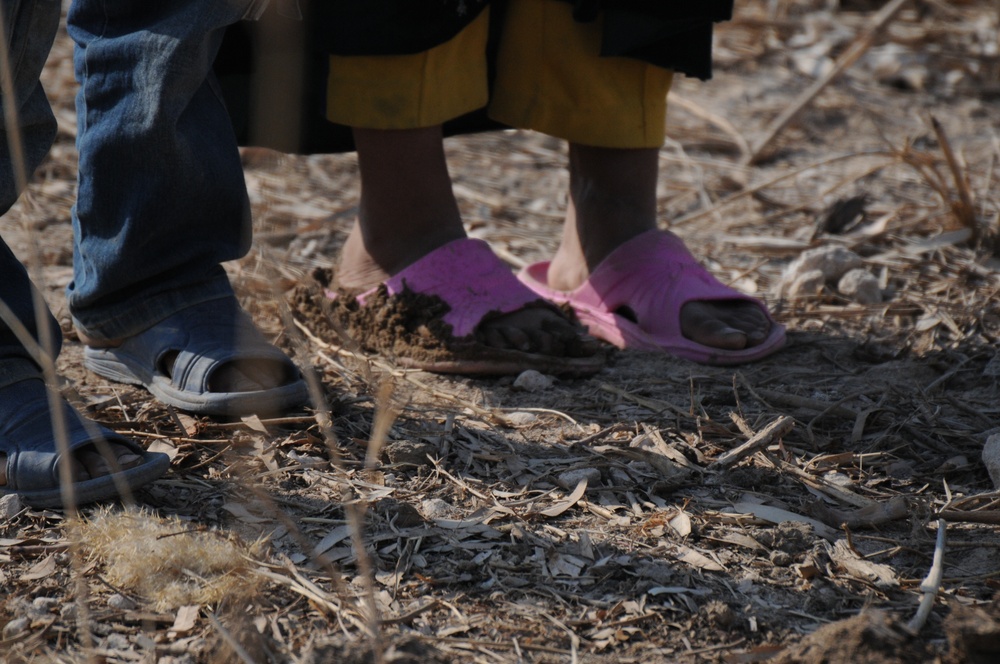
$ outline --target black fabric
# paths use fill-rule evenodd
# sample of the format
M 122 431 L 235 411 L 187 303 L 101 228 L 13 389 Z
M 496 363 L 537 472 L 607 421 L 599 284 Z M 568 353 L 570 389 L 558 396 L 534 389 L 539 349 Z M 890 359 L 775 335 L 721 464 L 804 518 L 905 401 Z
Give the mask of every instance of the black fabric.
M 708 20 L 717 22 L 730 19 L 732 15 L 734 0 L 702 0 L 683 2 L 675 0 L 597 0 L 601 9 L 608 11 L 625 11 L 637 13 L 663 20 L 687 20 L 691 19 Z M 578 4 L 589 4 L 593 0 L 569 0 Z
M 289 153 L 312 154 L 349 152 L 355 149 L 351 128 L 326 120 L 326 87 L 330 54 L 324 31 L 315 29 L 329 19 L 326 0 L 300 0 L 304 18 L 301 24 L 269 7 L 259 22 L 244 22 L 231 26 L 225 34 L 214 69 L 240 145 L 266 147 Z M 261 121 L 259 112 L 254 107 L 254 91 L 260 87 L 261 63 L 293 48 L 303 63 L 301 91 L 297 96 L 274 95 L 268 99 L 270 117 L 285 118 L 285 122 L 298 128 L 291 137 L 284 127 L 275 127 Z M 510 128 L 489 118 L 486 109 L 482 108 L 444 123 L 444 135 L 449 136 Z M 489 81 L 494 79 L 497 46 L 502 20 L 491 21 L 487 48 Z M 428 43 L 421 43 L 415 52 L 421 52 L 434 46 L 430 41 L 439 37 L 428 36 Z M 492 16 L 502 18 L 503 10 L 502 6 L 491 9 Z M 384 0 L 369 0 L 375 5 L 385 7 Z M 275 39 L 276 35 L 297 35 L 284 39 Z M 456 34 L 465 24 L 455 29 Z
M 320 29 L 317 43 L 330 54 L 347 56 L 356 55 L 399 55 L 419 53 L 450 40 L 469 24 L 490 4 L 489 0 L 315 0 L 312 18 Z
M 216 63 L 216 72 L 241 145 L 259 145 L 287 152 L 307 154 L 352 151 L 354 147 L 350 129 L 325 120 L 326 88 L 329 55 L 396 55 L 423 52 L 452 39 L 489 5 L 491 14 L 488 54 L 490 82 L 495 74 L 495 55 L 507 0 L 299 0 L 303 10 L 303 21 L 289 28 L 290 19 L 270 8 L 258 23 L 239 23 L 228 30 Z M 604 14 L 601 55 L 630 57 L 701 79 L 710 78 L 713 23 L 731 18 L 734 0 L 700 0 L 694 3 L 665 0 L 566 0 L 574 5 L 574 19 L 586 23 Z M 289 76 L 302 75 L 301 92 L 269 99 L 269 116 L 298 127 L 293 136 L 277 127 L 272 131 L 255 116 L 252 99 L 264 61 L 294 49 L 303 64 L 301 72 L 289 72 Z M 506 128 L 488 117 L 484 108 L 444 124 L 445 136 Z M 296 34 L 297 38 L 275 39 L 274 34 Z
M 696 2 L 681 2 L 666 0 L 566 0 L 574 5 L 573 14 L 576 20 L 586 22 L 594 20 L 603 12 L 605 17 L 601 55 L 631 57 L 702 79 L 710 78 L 711 72 L 712 23 L 731 18 L 734 0 L 700 0 Z M 319 41 L 323 49 L 334 55 L 397 55 L 423 52 L 453 38 L 489 5 L 496 25 L 496 13 L 503 10 L 508 0 L 432 0 L 328 0 L 314 3 L 313 20 L 321 28 Z
M 601 56 L 621 56 L 633 58 L 703 80 L 711 78 L 712 72 L 711 65 L 713 21 L 700 18 L 663 20 L 630 11 L 606 11 L 604 18 L 601 51 Z
M 731 19 L 735 0 L 700 0 L 696 2 L 672 2 L 665 0 L 571 0 L 574 4 L 574 17 L 578 20 L 593 20 L 602 11 L 604 15 L 601 55 L 630 57 L 664 68 L 704 80 L 711 78 L 711 58 L 713 23 Z
M 308 154 L 345 152 L 354 150 L 350 128 L 326 121 L 326 85 L 329 55 L 305 35 L 298 44 L 280 43 L 271 36 L 275 24 L 282 26 L 293 20 L 270 10 L 257 22 L 242 22 L 228 28 L 216 59 L 214 70 L 240 145 L 262 146 L 289 153 Z M 272 94 L 267 97 L 268 113 L 265 119 L 257 106 L 264 82 L 263 63 L 271 58 L 284 57 L 288 48 L 298 49 L 294 56 L 301 64 L 301 71 L 287 74 L 302 77 L 293 94 Z M 294 28 L 302 28 L 301 24 L 295 21 Z M 280 26 L 276 31 L 280 34 L 284 31 Z

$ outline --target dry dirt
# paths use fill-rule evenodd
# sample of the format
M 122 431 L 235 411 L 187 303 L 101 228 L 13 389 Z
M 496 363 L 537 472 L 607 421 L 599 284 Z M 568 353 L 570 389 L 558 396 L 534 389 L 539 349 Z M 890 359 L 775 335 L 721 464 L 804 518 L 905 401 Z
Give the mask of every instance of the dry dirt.
M 286 157 L 256 150 L 243 154 L 257 221 L 254 251 L 230 270 L 247 308 L 315 376 L 324 407 L 277 419 L 222 422 L 169 411 L 139 392 L 80 371 L 80 345 L 71 339 L 60 362 L 69 392 L 94 418 L 174 456 L 170 474 L 136 496 L 151 520 L 163 518 L 193 562 L 181 570 L 195 589 L 214 580 L 194 566 L 206 536 L 231 543 L 241 591 L 171 602 L 117 581 L 106 558 L 58 512 L 24 510 L 0 517 L 0 662 L 934 662 L 995 662 L 1000 654 L 1000 495 L 981 458 L 988 435 L 1000 431 L 998 391 L 1000 184 L 1000 18 L 995 0 L 910 1 L 860 58 L 822 90 L 760 151 L 767 129 L 874 24 L 883 1 L 747 0 L 718 37 L 716 78 L 708 84 L 681 80 L 674 91 L 658 201 L 664 219 L 721 279 L 766 298 L 790 333 L 788 348 L 769 360 L 733 369 L 706 367 L 652 354 L 619 351 L 596 377 L 577 380 L 468 379 L 401 370 L 390 359 L 359 356 L 356 343 L 292 322 L 285 296 L 315 268 L 329 268 L 356 210 L 357 172 L 353 155 Z M 513 267 L 545 258 L 556 246 L 566 181 L 562 144 L 528 132 L 448 139 L 449 158 L 470 235 L 486 238 Z M 60 37 L 46 78 L 63 130 L 25 200 L 3 220 L 4 236 L 36 270 L 55 309 L 66 319 L 60 292 L 69 278 L 75 159 L 70 45 Z M 814 247 L 848 247 L 875 281 L 878 301 L 863 304 L 822 279 L 793 291 L 781 277 L 792 261 Z M 140 535 L 121 527 L 139 569 L 155 568 Z

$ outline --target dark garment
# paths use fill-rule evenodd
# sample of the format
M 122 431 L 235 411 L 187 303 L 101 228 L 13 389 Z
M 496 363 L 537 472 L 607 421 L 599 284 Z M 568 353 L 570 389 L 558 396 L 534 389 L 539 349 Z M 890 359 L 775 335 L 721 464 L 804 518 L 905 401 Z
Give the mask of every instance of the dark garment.
M 702 79 L 711 77 L 712 23 L 732 18 L 733 0 L 700 0 L 696 2 L 679 2 L 668 0 L 568 0 L 574 4 L 574 18 L 582 22 L 592 21 L 604 12 L 602 55 L 631 57 Z M 363 2 L 343 0 L 315 3 L 315 22 L 321 29 L 320 45 L 327 52 L 338 55 L 394 55 L 418 53 L 450 40 L 490 5 L 495 20 L 503 11 L 507 0 L 370 0 Z
M 711 78 L 711 59 L 713 23 L 731 19 L 734 0 L 703 0 L 685 3 L 651 0 L 604 0 L 604 21 L 601 54 L 605 56 L 621 56 L 634 58 L 704 80 Z M 577 0 L 576 15 L 580 14 L 580 2 L 589 4 L 589 0 Z
M 307 13 L 320 29 L 317 42 L 328 53 L 338 55 L 400 55 L 420 53 L 450 40 L 477 17 L 491 2 L 486 0 L 314 0 Z
M 301 0 L 303 21 L 296 21 L 270 9 L 258 24 L 239 24 L 229 29 L 215 66 L 242 145 L 259 145 L 296 153 L 323 153 L 354 150 L 350 129 L 325 120 L 328 55 L 398 55 L 424 52 L 453 38 L 489 5 L 491 14 L 488 59 L 491 79 L 506 0 Z M 710 78 L 713 23 L 731 18 L 734 0 L 700 0 L 696 3 L 667 0 L 567 0 L 574 4 L 574 19 L 583 22 L 595 20 L 603 11 L 602 55 L 631 57 L 702 80 Z M 286 58 L 289 50 L 297 51 L 300 71 L 287 73 L 289 77 L 302 76 L 292 94 L 275 95 L 269 101 L 269 117 L 285 118 L 297 128 L 290 132 L 285 124 L 270 131 L 257 119 L 251 91 L 258 90 L 262 62 L 278 57 Z M 505 128 L 488 118 L 484 108 L 444 124 L 445 135 Z

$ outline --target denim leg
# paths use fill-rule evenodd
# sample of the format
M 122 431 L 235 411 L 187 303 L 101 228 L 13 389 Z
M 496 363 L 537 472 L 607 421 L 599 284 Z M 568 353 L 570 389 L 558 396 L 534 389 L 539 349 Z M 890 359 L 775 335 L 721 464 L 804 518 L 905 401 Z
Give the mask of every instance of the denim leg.
M 0 102 L 5 110 L 11 101 L 17 112 L 24 171 L 18 176 L 14 163 L 15 156 L 5 124 L 0 117 L 0 214 L 5 213 L 17 200 L 21 178 L 29 178 L 47 153 L 56 134 L 56 123 L 38 78 L 52 45 L 60 15 L 61 0 L 3 0 L 0 5 L 2 11 L 14 90 L 14 100 L 7 100 L 0 90 Z M 35 292 L 26 271 L 4 242 L 0 238 L 0 299 L 36 341 L 41 341 L 34 305 Z M 0 317 L 0 386 L 17 381 L 26 372 L 37 374 L 37 368 L 25 362 L 10 362 L 13 357 L 30 358 L 29 352 L 19 341 L 9 325 Z M 52 337 L 46 345 L 54 356 L 59 351 L 61 336 L 58 325 L 47 309 L 43 308 Z
M 76 43 L 75 72 L 81 87 L 77 98 L 79 166 L 79 191 L 74 213 L 74 278 L 66 292 L 75 323 L 91 336 L 110 339 L 132 336 L 184 307 L 232 294 L 231 286 L 220 263 L 244 256 L 250 247 L 251 231 L 249 202 L 233 129 L 211 70 L 225 27 L 244 18 L 255 18 L 267 0 L 73 0 L 68 19 L 69 32 Z

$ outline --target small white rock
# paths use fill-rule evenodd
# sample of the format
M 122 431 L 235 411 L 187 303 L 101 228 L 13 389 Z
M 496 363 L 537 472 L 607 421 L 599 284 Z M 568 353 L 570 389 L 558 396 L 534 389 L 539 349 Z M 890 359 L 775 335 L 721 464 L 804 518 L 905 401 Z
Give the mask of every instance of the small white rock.
M 105 641 L 105 648 L 112 651 L 126 651 L 130 650 L 130 644 L 128 638 L 124 635 L 116 632 L 108 635 Z
M 24 508 L 20 497 L 16 494 L 8 494 L 0 497 L 0 522 L 14 518 Z
M 2 635 L 5 640 L 12 638 L 26 631 L 30 626 L 30 619 L 26 617 L 22 617 L 9 621 L 4 627 L 2 631 Z
M 557 483 L 562 487 L 568 489 L 574 489 L 582 479 L 586 479 L 590 485 L 601 479 L 601 471 L 596 468 L 579 468 L 561 473 L 556 479 Z
M 526 370 L 517 376 L 512 385 L 513 388 L 531 392 L 546 390 L 552 386 L 554 381 L 552 377 L 543 374 L 535 370 Z
M 820 270 L 823 274 L 826 281 L 832 282 L 838 280 L 849 271 L 863 266 L 863 260 L 859 255 L 841 246 L 824 246 L 804 251 L 786 267 L 784 280 L 789 283 L 795 280 L 799 275 L 815 270 Z
M 534 422 L 539 418 L 534 413 L 523 411 L 517 411 L 515 412 L 507 413 L 503 418 L 512 426 L 523 426 Z
M 995 488 L 1000 489 L 1000 434 L 992 434 L 987 439 L 982 452 L 982 459 L 993 482 Z
M 59 615 L 63 620 L 72 621 L 76 619 L 77 613 L 77 606 L 75 602 L 69 602 L 60 607 Z
M 137 604 L 129 598 L 119 593 L 115 593 L 108 598 L 107 603 L 109 607 L 118 610 L 127 611 L 137 609 Z
M 45 597 L 38 597 L 33 599 L 29 610 L 32 615 L 36 617 L 42 617 L 48 615 L 54 608 L 60 604 L 59 600 L 55 598 Z
M 453 507 L 444 500 L 438 498 L 434 498 L 422 501 L 421 506 L 421 511 L 424 517 L 428 519 L 449 518 L 453 515 L 455 511 Z
M 840 278 L 836 289 L 843 295 L 862 304 L 875 304 L 882 301 L 882 294 L 877 277 L 861 267 L 849 271 Z
M 809 297 L 813 297 L 819 294 L 823 289 L 826 279 L 822 271 L 817 269 L 808 271 L 798 275 L 786 286 L 785 291 L 787 297 L 794 299 Z

